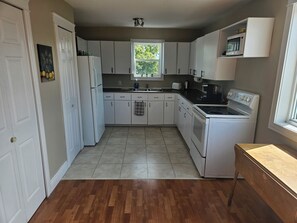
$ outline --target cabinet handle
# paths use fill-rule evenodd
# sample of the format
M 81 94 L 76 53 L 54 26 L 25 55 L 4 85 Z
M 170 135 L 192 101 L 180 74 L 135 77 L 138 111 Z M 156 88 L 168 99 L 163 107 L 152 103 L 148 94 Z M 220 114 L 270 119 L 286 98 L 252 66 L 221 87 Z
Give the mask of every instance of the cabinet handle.
M 131 72 L 131 68 L 128 69 L 129 75 Z
M 167 68 L 165 68 L 165 74 L 167 74 Z
M 186 113 L 184 113 L 184 118 L 186 118 Z
M 166 101 L 166 107 L 168 107 L 168 103 Z
M 151 107 L 151 104 L 149 102 L 149 107 Z
M 139 96 L 137 98 L 141 99 L 143 97 Z
M 201 71 L 201 78 L 204 76 L 205 72 L 203 71 Z
M 193 70 L 193 74 L 195 77 L 196 73 L 196 70 L 194 68 Z
M 180 74 L 180 67 L 178 70 L 178 74 Z
M 17 140 L 17 138 L 15 137 L 11 137 L 10 140 L 11 143 L 15 143 Z
M 130 107 L 130 102 L 128 102 L 128 107 Z
M 113 73 L 113 67 L 111 67 L 111 73 Z
M 189 69 L 189 73 L 191 76 L 192 72 L 192 69 Z
M 181 111 L 181 107 L 179 105 L 179 111 Z
M 111 106 L 113 106 L 113 102 L 111 102 Z
M 120 98 L 125 98 L 125 96 L 120 96 Z
M 154 99 L 158 99 L 158 97 L 154 97 Z

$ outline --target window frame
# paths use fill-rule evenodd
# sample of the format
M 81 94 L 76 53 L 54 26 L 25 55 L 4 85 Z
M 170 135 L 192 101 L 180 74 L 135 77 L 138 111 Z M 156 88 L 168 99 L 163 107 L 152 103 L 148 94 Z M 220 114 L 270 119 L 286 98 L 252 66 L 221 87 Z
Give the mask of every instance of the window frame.
M 144 81 L 159 81 L 164 80 L 164 43 L 165 41 L 164 40 L 154 39 L 131 39 L 131 80 Z M 136 65 L 135 61 L 134 44 L 136 43 L 141 43 L 145 44 L 154 43 L 159 43 L 161 44 L 160 51 L 160 56 L 159 60 L 151 60 L 154 61 L 159 61 L 159 73 L 160 77 L 135 77 L 134 75 L 136 72 Z M 148 60 L 143 60 L 146 61 L 150 61 Z
M 293 108 L 297 106 L 297 4 L 296 0 L 289 0 L 284 28 L 281 48 L 278 66 L 277 75 L 274 92 L 269 123 L 269 128 L 294 141 L 297 142 L 297 122 L 292 120 Z

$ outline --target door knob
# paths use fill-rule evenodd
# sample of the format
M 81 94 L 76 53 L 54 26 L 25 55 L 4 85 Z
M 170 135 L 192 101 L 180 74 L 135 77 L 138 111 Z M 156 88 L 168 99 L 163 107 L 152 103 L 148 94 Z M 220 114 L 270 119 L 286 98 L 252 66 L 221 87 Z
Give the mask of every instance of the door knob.
M 15 143 L 17 139 L 16 137 L 11 137 L 10 140 L 11 143 Z

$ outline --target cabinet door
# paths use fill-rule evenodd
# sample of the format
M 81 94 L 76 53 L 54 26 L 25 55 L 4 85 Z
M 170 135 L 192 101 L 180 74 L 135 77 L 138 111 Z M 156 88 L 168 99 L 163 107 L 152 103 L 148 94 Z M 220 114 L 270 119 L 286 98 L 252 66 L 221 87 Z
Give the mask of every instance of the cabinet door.
M 188 42 L 180 42 L 178 43 L 177 58 L 177 73 L 180 74 L 188 74 L 189 72 L 189 65 L 190 47 L 190 43 Z
M 196 76 L 201 77 L 203 69 L 205 68 L 203 68 L 204 54 L 204 36 L 199 38 L 196 41 L 196 61 L 195 63 L 196 67 L 195 66 L 196 72 Z
M 143 102 L 145 103 L 144 114 L 143 116 L 138 116 L 134 114 L 135 108 L 135 101 L 133 101 L 132 104 L 132 124 L 136 124 L 136 125 L 138 124 L 147 125 L 148 123 L 147 105 L 147 101 Z
M 185 122 L 184 131 L 184 135 L 185 135 L 184 139 L 189 147 L 190 147 L 191 138 L 192 128 L 192 115 L 191 117 L 190 113 L 186 112 L 184 118 L 185 116 L 185 119 L 184 124 Z
M 76 38 L 77 44 L 77 50 L 80 51 L 87 52 L 88 50 L 88 45 L 87 41 L 77 36 Z
M 177 43 L 175 42 L 165 42 L 164 47 L 164 74 L 177 74 Z
M 102 73 L 109 74 L 113 74 L 114 72 L 114 42 L 112 41 L 101 41 L 101 51 L 102 69 Z
M 219 30 L 205 35 L 204 40 L 204 73 L 205 71 L 203 78 L 208 79 L 215 79 L 216 67 L 217 64 L 218 50 Z
M 88 52 L 90 56 L 95 56 L 100 57 L 101 55 L 101 50 L 100 41 L 88 41 Z
M 114 115 L 115 117 L 114 101 L 104 101 L 104 110 L 105 124 L 115 124 L 115 119 Z
M 196 50 L 197 52 L 196 47 L 197 49 L 196 44 L 196 40 L 192 42 L 191 41 L 190 48 L 190 57 L 189 70 L 189 74 L 191 75 L 195 75 L 196 73 L 196 61 L 197 63 L 196 56 Z
M 118 74 L 130 74 L 131 72 L 131 42 L 127 41 L 116 41 L 115 43 L 114 41 L 115 53 L 115 73 Z
M 115 101 L 115 124 L 131 124 L 131 101 Z
M 174 124 L 174 111 L 175 105 L 174 101 L 165 101 L 164 106 L 164 124 L 170 124 L 170 125 Z
M 185 112 L 183 107 L 180 105 L 178 107 L 178 123 L 177 125 L 180 132 L 184 137 L 184 126 L 183 128 L 184 124 L 184 112 Z
M 164 106 L 163 108 L 164 101 L 149 101 L 148 104 L 148 125 L 159 125 L 163 124 L 163 118 Z

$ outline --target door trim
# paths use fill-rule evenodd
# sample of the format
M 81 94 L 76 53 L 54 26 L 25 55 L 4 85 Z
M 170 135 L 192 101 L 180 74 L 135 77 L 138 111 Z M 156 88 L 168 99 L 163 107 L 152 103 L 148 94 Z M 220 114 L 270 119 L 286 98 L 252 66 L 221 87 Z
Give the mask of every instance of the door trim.
M 53 12 L 52 14 L 53 16 L 54 28 L 55 34 L 56 46 L 57 50 L 59 71 L 61 71 L 59 63 L 61 60 L 59 52 L 59 48 L 58 43 L 59 41 L 58 28 L 61 28 L 69 31 L 72 32 L 72 39 L 73 43 L 75 43 L 75 25 L 59 15 Z M 77 96 L 78 104 L 79 122 L 80 142 L 80 149 L 82 149 L 84 145 L 83 140 L 82 128 L 81 107 L 80 96 L 79 87 L 78 70 L 76 50 L 76 45 L 77 44 L 73 44 L 74 69 L 76 82 L 76 87 L 78 98 Z M 71 164 L 69 161 L 68 148 L 67 142 L 66 141 L 67 157 L 67 167 L 68 169 Z M 62 86 L 61 88 L 62 102 L 63 104 L 63 97 Z M 64 117 L 64 126 L 65 124 L 65 115 Z M 60 79 L 62 82 L 61 76 L 60 74 Z M 63 107 L 62 105 L 63 109 L 64 110 L 64 105 Z M 64 116 L 64 111 L 63 113 Z

